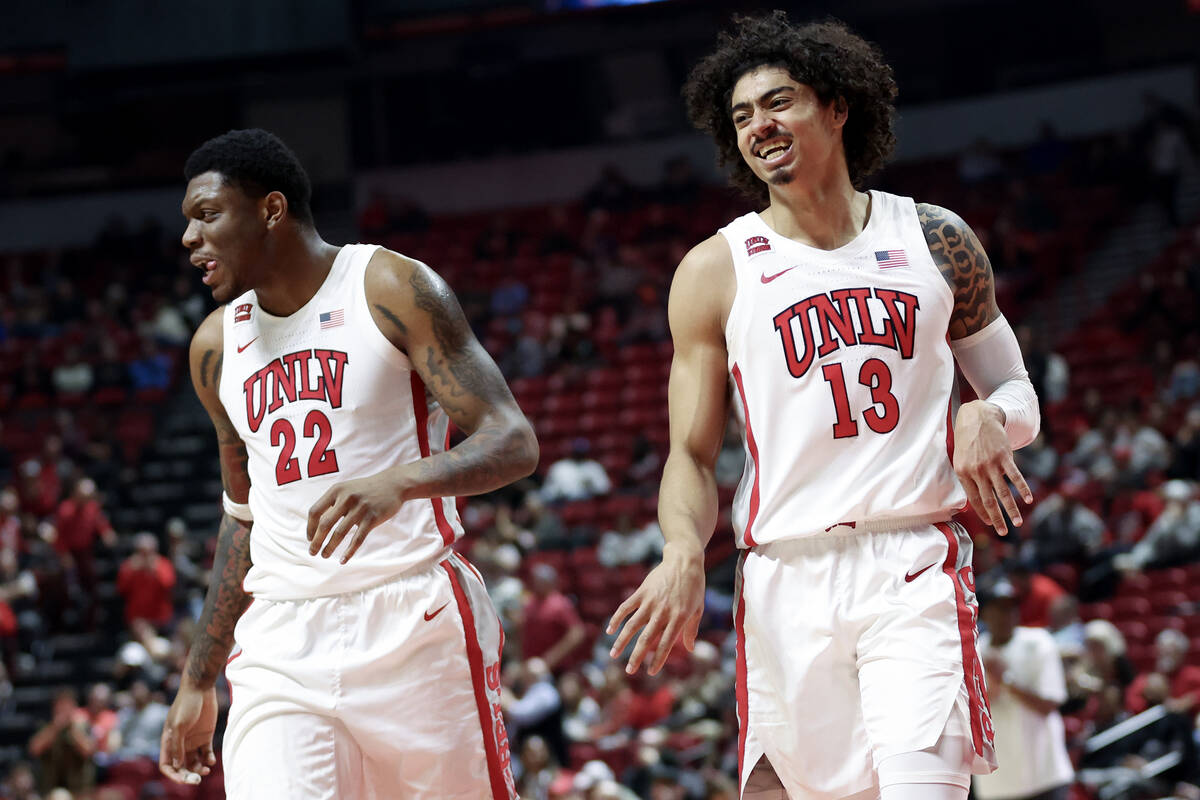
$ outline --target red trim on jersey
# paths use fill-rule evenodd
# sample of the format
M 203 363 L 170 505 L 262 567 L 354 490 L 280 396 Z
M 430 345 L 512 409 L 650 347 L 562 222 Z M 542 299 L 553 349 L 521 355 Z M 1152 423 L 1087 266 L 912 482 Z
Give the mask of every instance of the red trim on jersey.
M 748 728 L 748 696 L 747 669 L 745 649 L 744 616 L 745 616 L 743 583 L 745 577 L 741 575 L 742 563 L 739 563 L 739 580 L 735 626 L 736 657 L 735 686 L 736 705 L 738 720 L 738 755 L 739 781 L 744 780 L 744 770 L 745 746 Z
M 746 432 L 747 446 L 754 464 L 755 472 L 750 501 L 749 513 L 743 539 L 747 547 L 752 547 L 758 545 L 752 535 L 752 528 L 758 513 L 760 498 L 760 465 L 757 446 L 751 427 L 749 411 L 739 366 L 735 362 L 732 372 L 743 407 Z
M 492 794 L 495 800 L 509 800 L 512 796 L 509 790 L 496 741 L 492 709 L 487 694 L 482 650 L 478 639 L 474 616 L 465 592 L 449 559 L 439 562 L 449 576 L 458 609 L 463 622 L 465 643 L 484 745 Z
M 975 645 L 975 617 L 967 603 L 957 570 L 959 548 L 957 536 L 947 523 L 938 523 L 934 526 L 945 536 L 948 544 L 948 553 L 942 571 L 951 578 L 954 587 L 965 684 L 968 691 L 971 734 L 974 752 L 981 757 L 984 753 L 984 736 L 982 724 L 983 716 L 990 714 L 985 688 L 976 676 L 982 677 L 982 671 Z
M 415 424 L 420 454 L 423 459 L 430 456 L 428 421 L 429 415 L 425 392 L 425 387 L 417 371 L 412 371 L 410 380 L 415 418 Z M 445 545 L 450 546 L 455 541 L 455 534 L 446 517 L 442 498 L 430 498 L 437 526 L 442 536 Z
M 947 416 L 947 433 L 946 437 L 947 453 L 948 459 L 953 467 L 954 438 L 953 421 L 954 393 L 957 386 L 957 380 L 952 377 L 950 393 L 948 393 Z M 947 346 L 951 346 L 951 341 L 948 331 L 946 337 Z

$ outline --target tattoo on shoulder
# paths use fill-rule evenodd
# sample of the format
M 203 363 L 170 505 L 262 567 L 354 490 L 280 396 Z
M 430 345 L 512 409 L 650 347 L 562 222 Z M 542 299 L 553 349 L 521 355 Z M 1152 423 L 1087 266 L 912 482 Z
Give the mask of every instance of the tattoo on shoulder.
M 469 324 L 453 294 L 443 282 L 432 280 L 420 269 L 414 269 L 410 277 L 414 303 L 419 309 L 428 313 L 437 346 L 429 348 L 424 359 L 428 388 L 449 413 L 465 412 L 465 408 L 458 400 L 471 396 L 490 399 L 496 399 L 508 394 L 501 375 L 477 346 L 473 347 Z M 416 364 L 416 354 L 409 353 Z
M 209 385 L 208 376 L 208 366 L 210 362 L 215 354 L 215 350 L 210 348 L 205 351 L 202 357 L 199 371 L 201 383 L 205 388 Z
M 952 339 L 962 338 L 983 329 L 1000 315 L 995 301 L 993 274 L 991 264 L 976 235 L 958 215 L 946 209 L 932 204 L 918 203 L 916 207 L 930 253 L 955 297 L 949 331 Z
M 382 304 L 377 303 L 373 305 L 386 319 L 394 325 L 401 335 L 407 336 L 408 332 L 407 327 L 396 314 Z
M 223 352 L 218 357 L 213 369 L 213 384 L 219 386 L 223 363 Z

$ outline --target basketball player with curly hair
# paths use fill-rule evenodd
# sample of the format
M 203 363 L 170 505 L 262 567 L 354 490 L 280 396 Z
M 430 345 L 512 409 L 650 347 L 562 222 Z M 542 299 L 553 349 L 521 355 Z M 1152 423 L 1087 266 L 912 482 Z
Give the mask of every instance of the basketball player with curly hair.
M 714 464 L 731 404 L 742 429 L 747 466 L 732 505 L 740 556 L 736 612 L 740 777 L 744 798 L 928 800 L 965 800 L 971 774 L 994 770 L 993 733 L 979 656 L 970 538 L 952 518 L 966 503 L 1001 532 L 1022 520 L 1009 480 L 1027 504 L 1032 499 L 1012 453 L 1035 438 L 1039 409 L 1014 334 L 996 306 L 991 265 L 974 233 L 953 211 L 864 187 L 893 151 L 896 84 L 879 50 L 836 21 L 796 26 L 777 13 L 741 20 L 693 70 L 683 91 L 693 123 L 712 136 L 735 184 L 760 203 L 761 210 L 734 220 L 687 254 L 676 272 L 668 305 L 675 351 L 669 380 L 670 452 L 661 484 L 659 515 L 666 542 L 662 561 L 613 615 L 614 657 L 636 639 L 626 668 L 659 670 L 677 641 L 693 646 L 704 601 L 704 549 L 718 519 Z M 954 371 L 956 361 L 980 399 L 957 406 Z

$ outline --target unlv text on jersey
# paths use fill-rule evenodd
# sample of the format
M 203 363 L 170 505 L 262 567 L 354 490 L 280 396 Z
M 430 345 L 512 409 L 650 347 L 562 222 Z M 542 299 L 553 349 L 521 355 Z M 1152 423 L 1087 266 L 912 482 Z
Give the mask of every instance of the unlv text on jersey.
M 267 412 L 276 412 L 284 404 L 304 400 L 326 400 L 332 408 L 340 408 L 342 401 L 342 383 L 348 358 L 347 353 L 328 349 L 305 349 L 277 358 L 252 374 L 244 383 L 244 391 L 248 424 L 252 432 L 257 432 Z

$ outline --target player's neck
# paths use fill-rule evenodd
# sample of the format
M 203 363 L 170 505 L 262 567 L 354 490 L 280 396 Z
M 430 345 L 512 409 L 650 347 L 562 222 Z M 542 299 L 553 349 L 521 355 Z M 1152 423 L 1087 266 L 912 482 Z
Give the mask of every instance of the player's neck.
M 819 249 L 832 250 L 845 245 L 860 234 L 868 221 L 870 212 L 870 195 L 855 190 L 845 172 L 831 176 L 827 181 L 812 182 L 795 180 L 790 183 L 770 187 L 770 205 L 762 214 L 764 221 L 779 234 Z
M 324 241 L 314 228 L 306 228 L 280 240 L 269 258 L 272 265 L 265 280 L 254 289 L 259 304 L 266 312 L 275 316 L 286 317 L 300 309 L 314 296 L 326 279 L 340 248 Z

